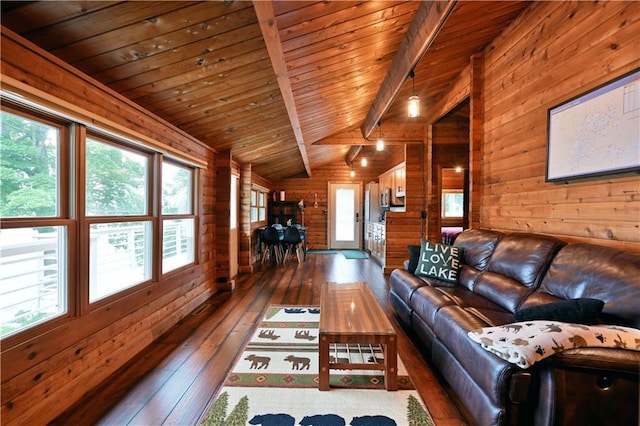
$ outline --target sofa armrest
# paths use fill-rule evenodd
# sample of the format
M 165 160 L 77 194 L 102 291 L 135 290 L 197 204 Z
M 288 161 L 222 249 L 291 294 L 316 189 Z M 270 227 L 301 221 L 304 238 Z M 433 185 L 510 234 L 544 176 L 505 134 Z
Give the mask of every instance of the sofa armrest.
M 600 371 L 605 370 L 621 373 L 628 373 L 640 375 L 640 351 L 610 348 L 583 347 L 566 350 L 555 355 L 547 359 L 546 362 L 554 367 L 558 366 L 572 368 L 598 370 Z

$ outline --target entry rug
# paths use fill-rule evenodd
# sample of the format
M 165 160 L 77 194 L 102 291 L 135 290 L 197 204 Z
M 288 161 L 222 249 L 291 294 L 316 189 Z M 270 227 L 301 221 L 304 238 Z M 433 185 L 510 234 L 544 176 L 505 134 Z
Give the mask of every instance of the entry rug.
M 204 426 L 241 425 L 363 425 L 420 425 L 433 426 L 433 422 L 411 381 L 402 362 L 398 358 L 398 391 L 385 391 L 383 372 L 374 370 L 331 370 L 330 381 L 332 389 L 322 392 L 318 390 L 318 337 L 319 307 L 271 306 L 227 377 L 224 385 L 202 422 Z M 384 354 L 382 348 L 376 345 L 333 345 L 330 356 L 342 362 L 370 363 L 380 361 Z

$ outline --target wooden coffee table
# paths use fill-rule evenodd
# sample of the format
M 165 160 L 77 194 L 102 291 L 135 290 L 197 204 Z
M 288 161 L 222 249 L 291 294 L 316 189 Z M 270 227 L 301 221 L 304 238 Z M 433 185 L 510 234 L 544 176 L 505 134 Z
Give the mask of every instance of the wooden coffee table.
M 344 284 L 338 283 L 326 283 L 321 286 L 319 336 L 319 391 L 329 390 L 329 374 L 331 369 L 384 370 L 385 386 L 388 391 L 397 390 L 397 345 L 396 332 L 367 284 L 362 282 Z M 330 363 L 330 347 L 332 343 L 361 344 L 381 344 L 385 353 L 383 362 L 367 362 L 358 363 L 334 361 Z

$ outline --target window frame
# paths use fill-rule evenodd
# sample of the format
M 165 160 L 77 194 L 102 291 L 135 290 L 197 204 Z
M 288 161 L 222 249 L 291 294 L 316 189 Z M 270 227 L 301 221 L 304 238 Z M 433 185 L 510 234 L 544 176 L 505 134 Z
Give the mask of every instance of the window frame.
M 9 93 L 0 90 L 1 110 L 56 127 L 59 132 L 58 157 L 58 210 L 55 217 L 1 218 L 0 229 L 27 228 L 45 226 L 62 226 L 66 232 L 66 259 L 65 272 L 66 309 L 63 314 L 44 320 L 0 338 L 3 347 L 8 349 L 32 339 L 42 337 L 59 327 L 118 303 L 128 310 L 142 308 L 148 301 L 149 294 L 155 294 L 159 284 L 177 286 L 180 275 L 189 274 L 196 268 L 201 266 L 200 251 L 200 214 L 199 210 L 200 176 L 203 165 L 169 154 L 152 140 L 145 137 L 140 138 L 124 133 L 115 134 L 107 129 L 86 125 L 76 118 L 55 111 L 55 106 L 15 98 Z M 148 157 L 146 214 L 121 216 L 86 216 L 85 206 L 86 200 L 85 188 L 86 142 L 88 137 Z M 147 221 L 151 224 L 152 241 L 151 258 L 151 277 L 147 280 L 94 301 L 89 302 L 89 262 L 90 228 L 92 224 L 126 222 Z M 161 215 L 161 167 L 163 160 L 191 170 L 191 213 L 183 217 L 194 218 L 193 262 L 162 274 L 161 246 L 162 242 Z
M 268 191 L 265 189 L 256 185 L 252 185 L 250 196 L 250 224 L 257 224 L 267 222 L 267 209 Z M 256 219 L 254 221 L 254 211 Z
M 441 199 L 441 217 L 444 219 L 460 219 L 464 218 L 464 191 L 461 189 L 443 189 Z M 462 195 L 462 211 L 460 215 L 446 215 L 446 199 L 448 195 Z
M 69 254 L 77 252 L 76 223 L 71 216 L 69 189 L 71 185 L 70 167 L 73 153 L 71 136 L 70 122 L 51 115 L 47 112 L 20 106 L 9 100 L 3 98 L 0 104 L 0 111 L 5 112 L 57 128 L 59 137 L 59 142 L 57 148 L 57 201 L 56 212 L 55 216 L 11 217 L 1 217 L 0 222 L 0 229 L 21 229 L 58 226 L 65 229 L 66 258 L 61 272 L 65 274 L 66 280 L 63 284 L 65 293 L 65 301 L 59 301 L 65 304 L 64 311 L 47 319 L 36 322 L 32 325 L 21 330 L 18 330 L 0 338 L 3 346 L 10 347 L 13 343 L 27 340 L 44 333 L 68 321 L 77 314 L 76 306 L 77 296 L 73 282 L 73 273 L 77 264 L 77 259 Z
M 159 224 L 160 228 L 158 234 L 159 240 L 157 248 L 159 262 L 158 269 L 158 276 L 161 278 L 175 274 L 199 264 L 199 240 L 197 231 L 199 228 L 199 218 L 197 206 L 197 195 L 198 169 L 180 162 L 174 159 L 160 157 L 158 163 L 159 173 L 158 188 L 157 192 Z M 163 272 L 164 260 L 163 256 L 164 254 L 164 225 L 165 221 L 179 219 L 193 219 L 193 260 L 189 263 L 185 264 L 173 269 Z M 187 169 L 191 171 L 190 182 L 191 191 L 190 198 L 190 213 L 169 214 L 162 213 L 162 166 L 166 163 L 175 166 Z

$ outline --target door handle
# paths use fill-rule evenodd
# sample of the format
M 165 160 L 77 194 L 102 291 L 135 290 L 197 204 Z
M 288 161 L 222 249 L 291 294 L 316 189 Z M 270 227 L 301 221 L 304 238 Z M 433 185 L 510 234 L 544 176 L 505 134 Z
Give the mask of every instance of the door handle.
M 359 221 L 359 213 L 354 214 L 356 215 L 356 219 L 355 217 L 356 220 L 355 220 L 357 224 Z

